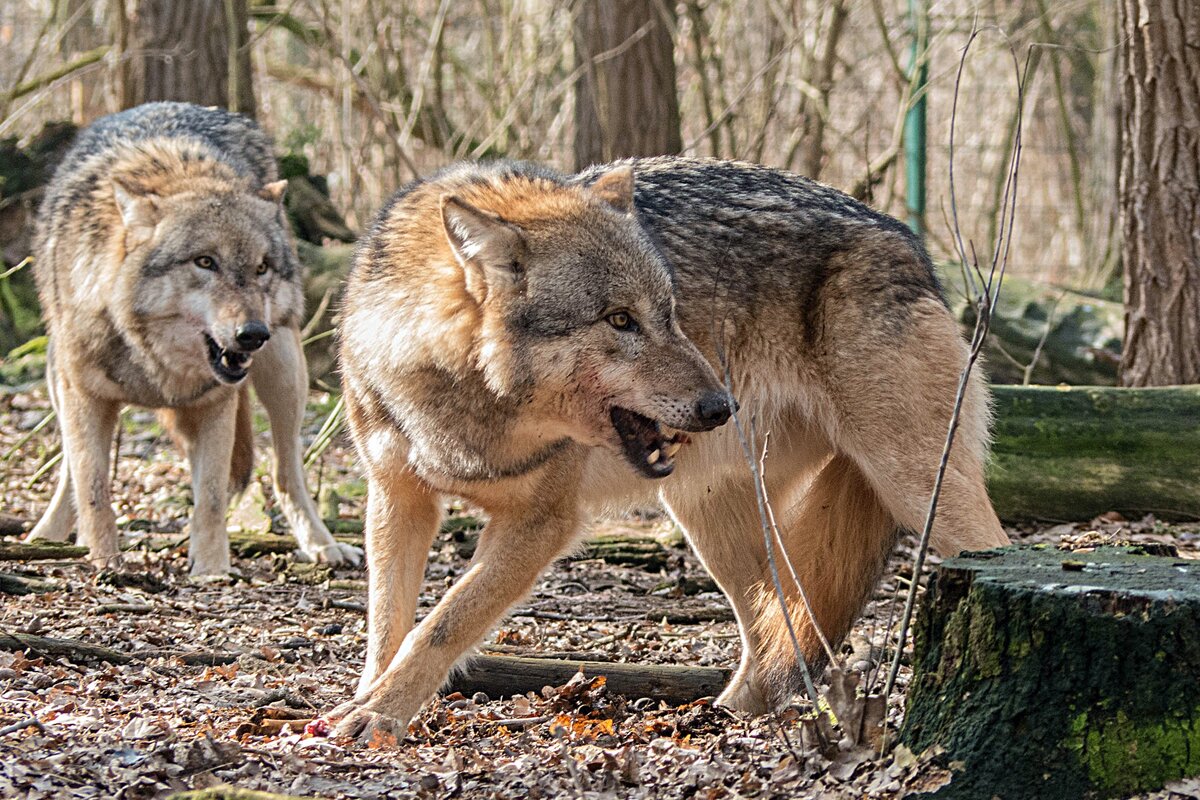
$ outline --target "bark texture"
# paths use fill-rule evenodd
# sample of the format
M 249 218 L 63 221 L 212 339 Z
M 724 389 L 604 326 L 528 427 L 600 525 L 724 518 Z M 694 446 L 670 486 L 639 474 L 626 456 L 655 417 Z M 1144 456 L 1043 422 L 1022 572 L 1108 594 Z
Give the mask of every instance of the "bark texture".
M 127 47 L 130 61 L 124 88 L 123 104 L 128 107 L 154 101 L 182 101 L 223 107 L 252 116 L 255 112 L 248 32 L 247 0 L 138 0 L 124 3 L 129 14 Z M 225 13 L 232 9 L 232 25 Z
M 901 738 L 915 753 L 939 744 L 955 775 L 937 798 L 993 797 L 1008 800 L 1126 796 L 1136 792 L 1153 791 L 1178 778 L 1200 774 L 1200 606 L 1200 563 L 1142 555 L 1136 547 L 1101 547 L 1091 552 L 1071 553 L 1035 546 L 986 551 L 948 560 L 937 569 L 915 628 L 914 671 Z
M 577 168 L 626 157 L 674 154 L 682 149 L 673 42 L 674 17 L 673 4 L 657 0 L 585 0 L 580 5 L 575 24 L 576 61 L 582 73 L 576 85 L 574 154 Z
M 1121 81 L 1122 137 L 1120 196 L 1124 246 L 1126 324 L 1121 381 L 1125 386 L 1141 386 L 1200 383 L 1200 45 L 1200 4 L 1192 0 L 1119 0 L 1124 69 Z

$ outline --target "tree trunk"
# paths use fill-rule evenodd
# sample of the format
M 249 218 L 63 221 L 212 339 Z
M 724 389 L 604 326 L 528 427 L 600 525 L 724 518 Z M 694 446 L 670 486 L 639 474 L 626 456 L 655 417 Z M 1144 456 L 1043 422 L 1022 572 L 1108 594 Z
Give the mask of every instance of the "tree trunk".
M 253 116 L 255 109 L 249 47 L 247 0 L 139 0 L 125 4 L 132 12 L 128 30 L 129 68 L 123 92 L 123 106 L 129 107 L 152 101 L 180 101 L 219 106 Z M 232 25 L 226 12 L 232 10 Z
M 583 0 L 576 18 L 574 35 L 576 55 L 581 74 L 576 86 L 574 155 L 577 168 L 631 156 L 643 156 L 679 153 L 682 148 L 673 43 L 674 15 L 673 4 L 657 0 Z
M 1141 555 L 1137 547 L 1104 547 L 1076 554 L 1033 546 L 969 554 L 944 562 L 937 570 L 916 622 L 913 675 L 901 739 L 914 753 L 939 744 L 955 775 L 937 798 L 997 797 L 1006 800 L 1121 796 L 1159 789 L 1168 781 L 1200 773 L 1200 588 L 1200 562 Z
M 1120 189 L 1124 243 L 1126 327 L 1121 380 L 1124 386 L 1141 386 L 1200 383 L 1200 209 L 1200 46 L 1200 4 L 1192 0 L 1120 0 L 1121 39 L 1125 44 L 1122 86 L 1122 149 Z

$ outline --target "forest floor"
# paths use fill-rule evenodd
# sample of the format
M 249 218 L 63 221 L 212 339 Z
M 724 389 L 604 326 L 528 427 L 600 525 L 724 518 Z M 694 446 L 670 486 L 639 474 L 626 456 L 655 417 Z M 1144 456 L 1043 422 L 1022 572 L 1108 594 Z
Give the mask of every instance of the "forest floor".
M 183 529 L 189 506 L 186 469 L 149 414 L 126 412 L 113 492 L 130 549 L 128 580 L 113 580 L 74 560 L 0 563 L 0 572 L 42 583 L 43 592 L 0 599 L 0 635 L 19 633 L 83 641 L 134 656 L 125 665 L 0 650 L 0 797 L 157 799 L 178 791 L 224 784 L 311 797 L 629 797 L 633 798 L 858 797 L 892 798 L 940 785 L 952 777 L 926 754 L 844 747 L 833 760 L 818 754 L 805 737 L 796 709 L 752 720 L 715 707 L 705 699 L 678 708 L 614 695 L 589 680 L 506 699 L 451 694 L 428 703 L 400 742 L 380 738 L 368 744 L 329 737 L 308 722 L 351 696 L 365 653 L 365 576 L 361 569 L 301 570 L 282 554 L 238 559 L 233 582 L 203 583 L 188 580 Z M 668 559 L 653 571 L 594 559 L 558 561 L 483 645 L 484 652 L 621 662 L 733 667 L 740 647 L 730 609 L 662 514 L 652 511 L 597 522 L 604 533 L 642 533 L 664 543 Z M 43 389 L 0 394 L 0 456 L 0 511 L 30 526 L 48 502 L 56 472 L 32 479 L 58 444 L 53 424 L 21 442 L 49 410 Z M 845 666 L 866 670 L 869 685 L 882 684 L 879 653 L 895 627 L 894 597 L 908 586 L 915 543 L 906 537 L 841 652 Z M 1183 557 L 1200 558 L 1200 528 L 1110 517 L 1073 524 L 1009 529 L 1015 541 L 1053 543 L 1085 531 L 1177 545 Z M 340 496 L 339 517 L 361 519 L 363 487 L 347 447 L 340 442 L 326 451 L 310 476 L 313 485 L 332 486 Z M 461 541 L 444 532 L 433 547 L 420 602 L 423 615 L 467 564 Z M 267 481 L 259 480 L 260 492 L 234 516 L 252 528 Z M 1200 797 L 1200 783 L 1193 781 L 1152 797 Z M 330 405 L 324 398 L 311 409 L 310 435 Z M 226 655 L 216 664 L 197 663 L 197 653 Z M 898 723 L 901 703 L 893 698 L 888 721 Z

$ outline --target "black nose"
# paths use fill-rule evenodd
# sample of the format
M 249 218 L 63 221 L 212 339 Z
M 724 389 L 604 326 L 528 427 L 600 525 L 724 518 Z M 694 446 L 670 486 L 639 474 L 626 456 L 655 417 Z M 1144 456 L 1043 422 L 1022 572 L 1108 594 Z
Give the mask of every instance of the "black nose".
M 702 397 L 697 406 L 697 415 L 704 424 L 713 428 L 723 425 L 737 409 L 737 403 L 730 395 L 724 392 L 709 392 Z
M 253 320 L 238 327 L 235 333 L 235 339 L 238 346 L 244 351 L 254 351 L 262 347 L 270 339 L 270 331 L 262 321 Z

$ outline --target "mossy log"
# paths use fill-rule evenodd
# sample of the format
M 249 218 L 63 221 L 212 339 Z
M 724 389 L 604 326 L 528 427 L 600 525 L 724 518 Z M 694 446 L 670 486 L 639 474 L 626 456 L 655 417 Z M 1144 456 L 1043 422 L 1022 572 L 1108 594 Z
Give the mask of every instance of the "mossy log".
M 10 541 L 0 542 L 0 561 L 66 560 L 85 557 L 88 551 L 86 547 L 42 540 L 32 541 Z
M 1099 387 L 997 387 L 993 388 L 996 415 L 992 460 L 988 476 L 989 491 L 999 516 L 1006 521 L 1043 520 L 1077 521 L 1091 519 L 1110 510 L 1130 516 L 1152 513 L 1162 519 L 1199 519 L 1200 509 L 1200 385 L 1138 389 Z
M 51 585 L 44 581 L 22 577 L 8 573 L 0 572 L 0 594 L 12 595 L 16 596 L 47 592 L 51 590 Z
M 1143 555 L 1138 547 L 1104 547 L 1076 554 L 1034 545 L 986 551 L 948 560 L 937 568 L 915 626 L 914 670 L 901 739 L 914 753 L 939 744 L 956 775 L 937 798 L 1057 798 L 1112 797 L 1161 788 L 1166 782 L 1200 773 L 1200 562 Z
M 605 676 L 607 691 L 633 699 L 644 697 L 677 705 L 719 694 L 730 678 L 729 669 L 672 665 L 634 664 L 489 655 L 477 655 L 467 663 L 466 669 L 453 676 L 445 691 L 469 695 L 481 691 L 494 699 L 541 691 L 544 686 L 559 686 L 565 684 L 582 669 L 586 677 Z

